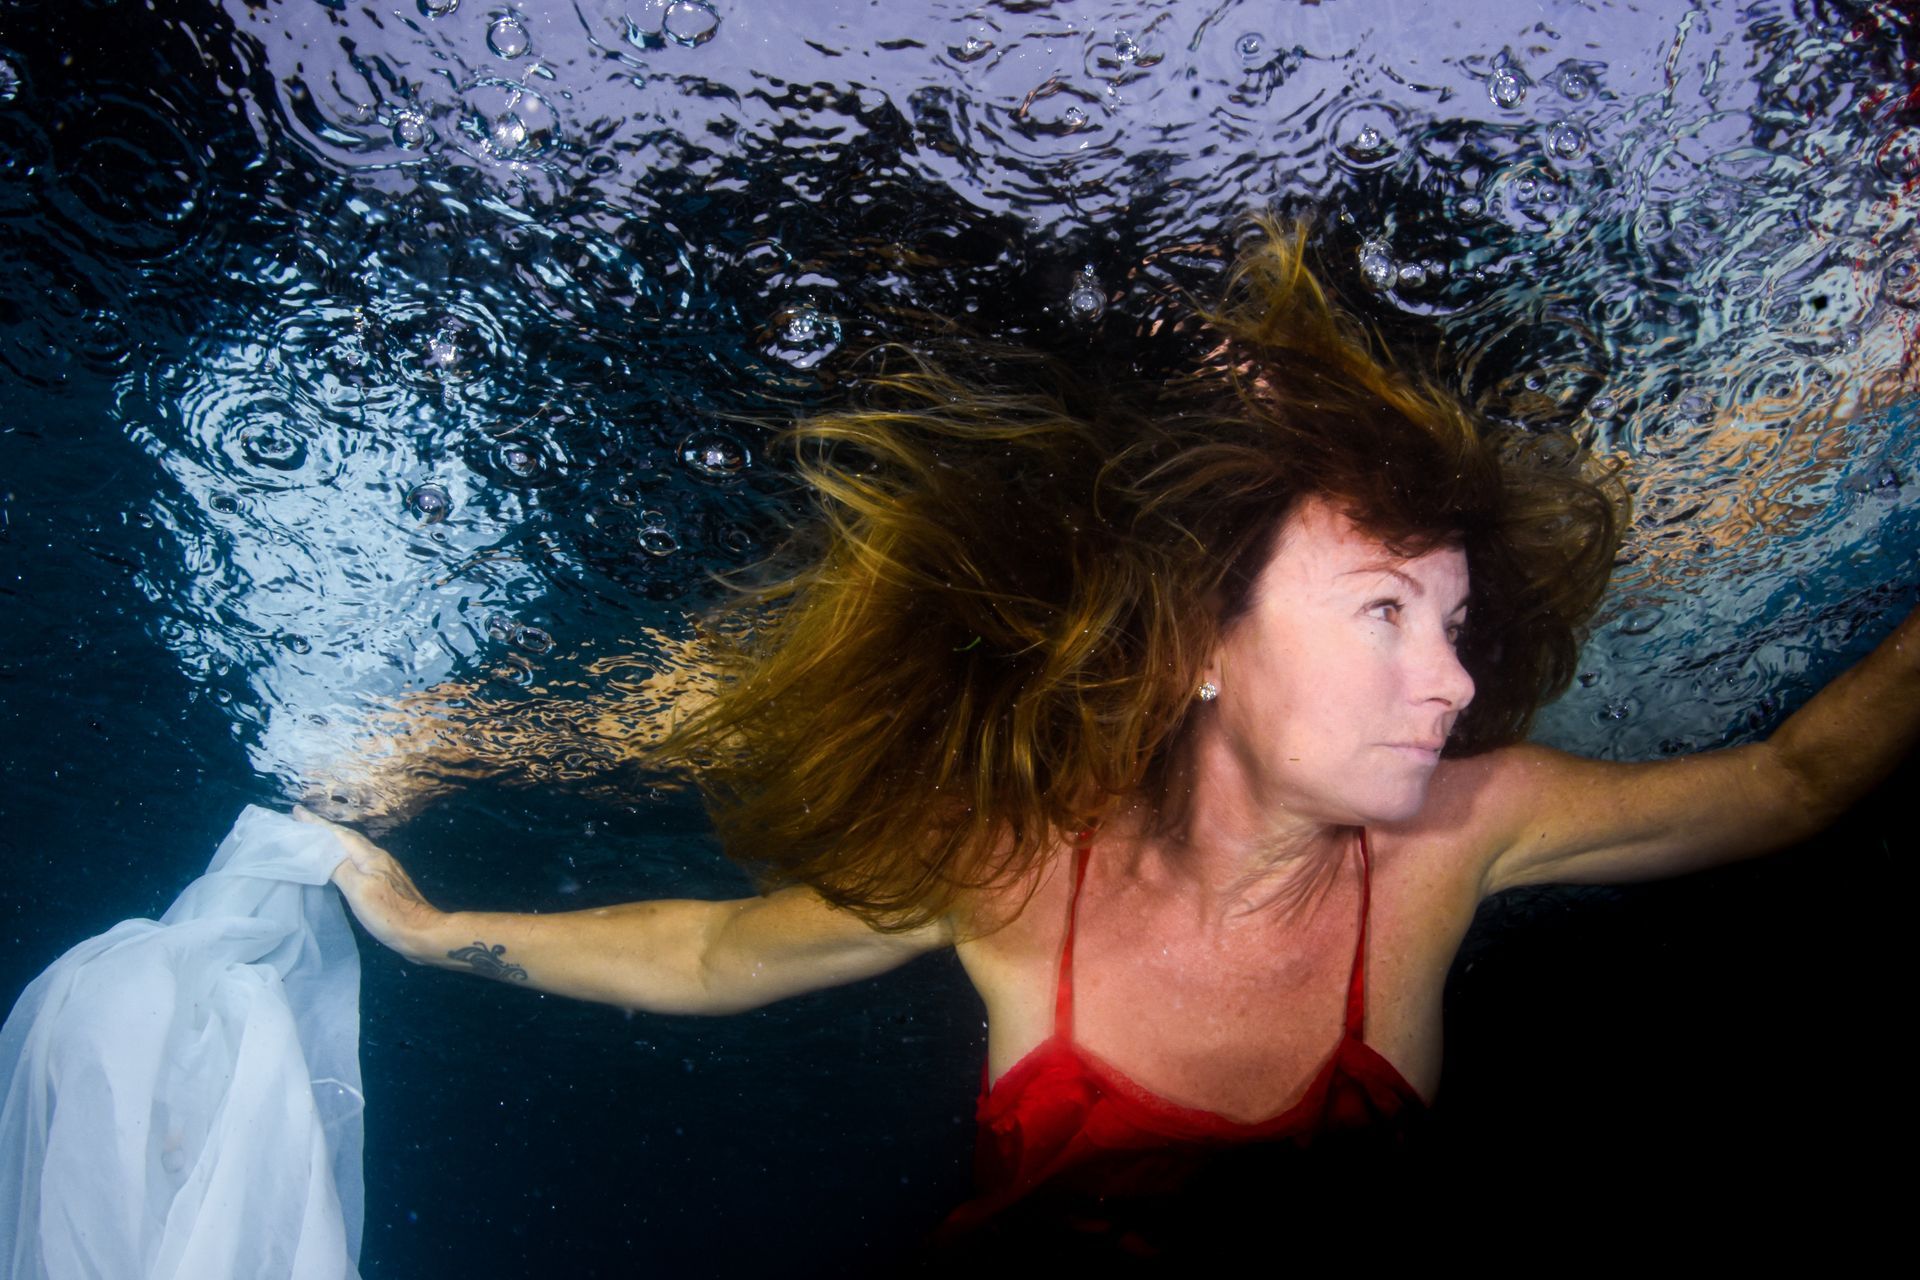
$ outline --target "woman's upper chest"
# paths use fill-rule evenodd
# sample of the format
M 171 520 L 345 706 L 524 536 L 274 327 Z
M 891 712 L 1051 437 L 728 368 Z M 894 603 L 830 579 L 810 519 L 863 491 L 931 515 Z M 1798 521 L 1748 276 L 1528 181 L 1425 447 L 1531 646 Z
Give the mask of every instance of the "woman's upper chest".
M 1313 884 L 1303 898 L 1220 922 L 1201 919 L 1192 902 L 1117 874 L 1118 858 L 1104 865 L 1096 845 L 1076 897 L 1073 848 L 1058 850 L 1025 912 L 1007 928 L 961 947 L 962 960 L 988 1007 L 990 1079 L 998 1078 L 1052 1035 L 1069 915 L 1073 917 L 1070 1036 L 1076 1048 L 1171 1101 L 1242 1120 L 1262 1119 L 1283 1110 L 1300 1095 L 1345 1034 L 1348 998 L 1357 954 L 1363 959 L 1364 1038 L 1429 1099 L 1439 1083 L 1440 997 L 1448 967 L 1472 916 L 1478 896 L 1439 851 L 1376 835 L 1365 879 L 1357 849 Z M 1360 951 L 1363 896 L 1368 907 L 1365 952 Z

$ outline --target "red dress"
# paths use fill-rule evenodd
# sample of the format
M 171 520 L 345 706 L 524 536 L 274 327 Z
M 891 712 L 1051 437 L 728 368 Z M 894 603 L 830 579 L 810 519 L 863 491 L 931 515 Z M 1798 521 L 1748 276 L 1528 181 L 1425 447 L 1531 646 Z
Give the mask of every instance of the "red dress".
M 1166 1100 L 1076 1046 L 1072 1037 L 1072 969 L 1075 916 L 1091 847 L 1091 831 L 1078 840 L 1074 886 L 1059 970 L 1053 1033 L 990 1087 L 986 1069 L 977 1109 L 976 1196 L 953 1211 L 934 1238 L 943 1245 L 966 1241 L 1011 1218 L 1044 1219 L 1079 1232 L 1111 1233 L 1128 1252 L 1155 1254 L 1152 1224 L 1167 1225 L 1167 1210 L 1203 1186 L 1211 1203 L 1223 1192 L 1254 1192 L 1247 1179 L 1267 1177 L 1278 1164 L 1300 1169 L 1299 1152 L 1315 1147 L 1368 1152 L 1396 1147 L 1428 1108 L 1396 1068 L 1362 1040 L 1365 1012 L 1365 953 L 1370 895 L 1370 856 L 1364 830 L 1359 843 L 1362 872 L 1361 916 L 1350 976 L 1344 1034 L 1302 1097 L 1285 1112 L 1262 1121 L 1242 1122 Z M 1257 1146 L 1263 1163 L 1228 1160 Z M 1317 1160 L 1311 1168 L 1325 1173 L 1327 1162 Z

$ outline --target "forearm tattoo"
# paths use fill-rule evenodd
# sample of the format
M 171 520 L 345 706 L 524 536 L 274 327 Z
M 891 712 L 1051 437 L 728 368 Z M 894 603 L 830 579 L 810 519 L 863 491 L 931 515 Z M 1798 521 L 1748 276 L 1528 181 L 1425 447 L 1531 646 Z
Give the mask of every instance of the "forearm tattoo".
M 477 975 L 504 981 L 525 981 L 528 975 L 524 968 L 507 962 L 503 959 L 505 948 L 503 944 L 496 944 L 490 948 L 483 942 L 477 940 L 472 945 L 447 952 L 448 959 L 468 964 Z

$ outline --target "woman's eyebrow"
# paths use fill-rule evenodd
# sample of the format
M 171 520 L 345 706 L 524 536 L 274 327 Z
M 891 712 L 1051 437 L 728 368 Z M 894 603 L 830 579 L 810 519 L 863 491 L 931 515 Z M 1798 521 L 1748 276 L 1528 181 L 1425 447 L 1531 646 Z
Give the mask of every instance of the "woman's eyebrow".
M 1405 584 L 1411 594 L 1417 597 L 1426 595 L 1424 585 L 1415 578 L 1388 564 L 1372 563 L 1336 575 L 1336 578 L 1366 574 L 1390 576 Z M 1449 614 L 1456 614 L 1468 608 L 1471 598 L 1470 593 L 1464 596 L 1449 610 Z
M 1420 596 L 1425 594 L 1424 586 L 1411 576 L 1387 564 L 1381 563 L 1371 563 L 1336 575 L 1336 578 L 1366 574 L 1391 576 L 1398 579 L 1407 586 L 1412 594 Z

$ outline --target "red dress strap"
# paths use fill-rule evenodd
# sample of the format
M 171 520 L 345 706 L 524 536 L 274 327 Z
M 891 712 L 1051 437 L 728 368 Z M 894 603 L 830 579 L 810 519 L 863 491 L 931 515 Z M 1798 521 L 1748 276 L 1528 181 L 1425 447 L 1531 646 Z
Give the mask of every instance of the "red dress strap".
M 1075 860 L 1075 873 L 1066 932 L 1058 972 L 1053 1034 L 1064 1041 L 1071 1041 L 1073 1000 L 1072 991 L 1072 967 L 1078 903 L 1088 866 L 1093 833 L 1089 827 L 1078 834 Z M 1350 973 L 1344 1032 L 1349 1039 L 1363 1039 L 1365 1015 L 1365 959 L 1370 917 L 1370 847 L 1365 829 L 1361 827 L 1359 840 L 1362 875 L 1362 890 L 1359 929 Z
M 1071 1041 L 1073 999 L 1072 994 L 1072 964 L 1078 901 L 1088 865 L 1094 829 L 1090 827 L 1081 831 L 1077 838 L 1074 881 L 1070 902 L 1069 915 L 1056 986 L 1056 1004 L 1053 1035 L 1063 1041 Z

